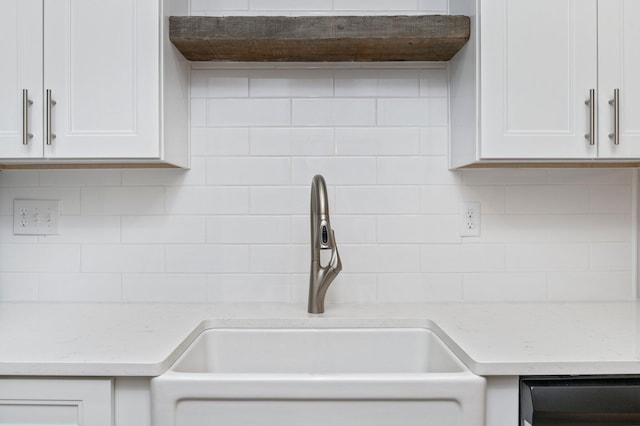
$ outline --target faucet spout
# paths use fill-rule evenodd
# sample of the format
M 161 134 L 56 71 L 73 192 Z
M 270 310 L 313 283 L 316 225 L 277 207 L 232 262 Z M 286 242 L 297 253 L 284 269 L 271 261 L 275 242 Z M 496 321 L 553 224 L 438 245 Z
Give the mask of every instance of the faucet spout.
M 340 272 L 342 268 L 341 262 L 335 239 L 335 234 L 331 228 L 326 184 L 324 179 L 321 175 L 317 175 L 312 179 L 310 211 L 311 233 L 311 258 L 310 279 L 308 312 L 316 314 L 324 312 L 324 300 L 328 287 Z M 323 267 L 321 259 L 321 250 L 331 250 L 331 256 L 327 264 Z

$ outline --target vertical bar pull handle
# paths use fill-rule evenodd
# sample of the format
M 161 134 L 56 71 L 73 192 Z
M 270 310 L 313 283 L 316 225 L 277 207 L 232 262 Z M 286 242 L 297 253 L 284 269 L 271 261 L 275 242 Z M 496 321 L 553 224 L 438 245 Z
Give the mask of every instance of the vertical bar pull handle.
M 596 120 L 595 89 L 589 89 L 589 99 L 585 101 L 585 104 L 589 106 L 589 121 L 590 119 L 589 128 L 589 133 L 585 134 L 585 138 L 589 140 L 589 145 L 595 145 L 595 124 Z
M 52 131 L 52 107 L 57 103 L 52 98 L 51 89 L 46 89 L 46 115 L 45 119 L 46 123 L 45 122 L 46 128 L 46 145 L 52 145 L 52 141 L 57 137 Z
M 620 145 L 620 99 L 619 95 L 621 90 L 617 87 L 614 91 L 614 98 L 608 103 L 613 106 L 614 110 L 614 126 L 613 132 L 608 135 L 610 139 L 612 139 L 615 145 Z
M 33 104 L 33 101 L 30 100 L 28 96 L 28 89 L 23 89 L 22 94 L 22 114 L 23 112 L 22 133 L 23 134 L 22 141 L 23 145 L 28 145 L 29 140 L 33 138 L 33 134 L 29 132 L 29 106 Z

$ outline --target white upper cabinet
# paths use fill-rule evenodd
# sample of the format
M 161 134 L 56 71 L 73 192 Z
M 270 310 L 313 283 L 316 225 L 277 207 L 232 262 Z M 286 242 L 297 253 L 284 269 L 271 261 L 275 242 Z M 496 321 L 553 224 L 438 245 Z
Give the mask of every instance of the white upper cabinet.
M 0 157 L 43 157 L 42 108 L 41 96 L 42 90 L 42 0 L 5 0 L 0 5 L 0 55 L 3 59 L 3 64 L 0 68 Z
M 472 39 L 451 62 L 451 167 L 458 167 L 476 163 L 565 162 L 640 158 L 639 128 L 640 120 L 633 121 L 640 111 L 640 51 L 634 41 L 640 39 L 640 29 L 632 24 L 635 17 L 640 17 L 640 3 L 636 0 L 451 0 L 452 13 L 464 13 L 473 16 Z M 619 146 L 613 136 L 615 103 L 609 104 L 615 89 L 619 89 Z
M 602 0 L 598 2 L 599 66 L 598 106 L 599 132 L 599 156 L 603 158 L 640 158 L 640 26 L 637 21 L 640 16 L 640 0 Z M 615 113 L 614 93 L 618 90 L 618 114 Z M 616 130 L 618 137 L 616 145 Z
M 0 123 L 0 161 L 6 164 L 85 163 L 163 163 L 186 167 L 189 161 L 188 136 L 188 64 L 169 43 L 166 28 L 169 14 L 187 14 L 187 0 L 11 0 L 0 3 L 1 34 L 13 43 L 2 45 L 4 57 L 19 66 L 2 68 L 0 91 L 2 109 L 11 112 Z M 22 103 L 23 89 L 27 89 L 32 103 L 25 112 Z M 33 137 L 24 145 L 23 124 L 26 120 Z M 29 60 L 31 56 L 38 58 L 39 62 Z M 11 17 L 4 12 L 8 7 Z M 173 102 L 169 107 L 163 102 Z

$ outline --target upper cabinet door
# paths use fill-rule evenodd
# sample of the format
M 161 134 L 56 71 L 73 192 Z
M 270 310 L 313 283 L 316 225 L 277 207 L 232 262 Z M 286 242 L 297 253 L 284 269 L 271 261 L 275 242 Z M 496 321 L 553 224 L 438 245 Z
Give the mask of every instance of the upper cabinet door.
M 636 0 L 607 0 L 598 2 L 599 20 L 599 91 L 599 156 L 605 158 L 640 158 L 640 26 L 637 21 L 640 16 L 640 2 Z M 617 113 L 614 94 L 618 88 Z
M 481 51 L 481 64 L 480 73 L 482 81 L 481 101 L 481 159 L 561 159 L 590 158 L 597 156 L 597 146 L 589 144 L 585 136 L 590 130 L 590 106 L 585 104 L 591 89 L 597 89 L 597 0 L 495 0 L 482 2 Z
M 5 0 L 0 3 L 0 55 L 3 59 L 3 64 L 0 68 L 0 157 L 25 158 L 42 156 L 42 4 L 41 0 Z
M 51 115 L 51 144 L 45 143 L 45 158 L 147 158 L 160 157 L 159 116 L 159 20 L 157 2 L 142 0 L 44 0 L 44 92 L 50 90 L 54 104 L 44 106 L 45 128 Z

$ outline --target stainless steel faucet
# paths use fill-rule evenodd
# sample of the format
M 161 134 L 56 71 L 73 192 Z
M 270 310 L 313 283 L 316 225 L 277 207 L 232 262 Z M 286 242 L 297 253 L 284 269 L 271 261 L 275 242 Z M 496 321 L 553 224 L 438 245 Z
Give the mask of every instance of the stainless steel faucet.
M 311 257 L 310 280 L 308 307 L 308 313 L 318 314 L 324 312 L 324 301 L 327 290 L 331 283 L 341 271 L 342 265 L 335 240 L 335 236 L 330 224 L 329 211 L 326 184 L 324 179 L 321 175 L 317 175 L 312 179 L 310 210 L 311 234 Z M 331 250 L 331 256 L 326 266 L 321 266 L 321 250 Z

